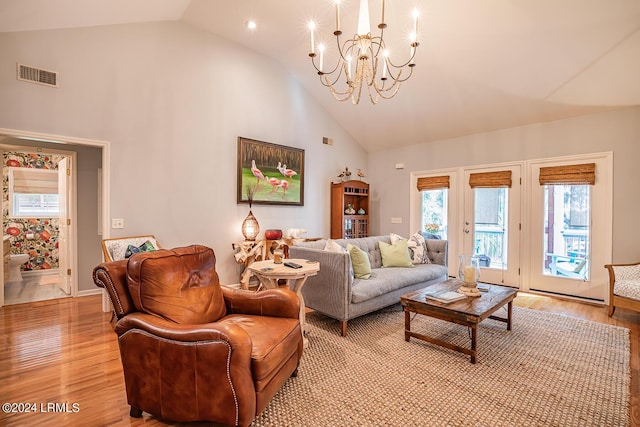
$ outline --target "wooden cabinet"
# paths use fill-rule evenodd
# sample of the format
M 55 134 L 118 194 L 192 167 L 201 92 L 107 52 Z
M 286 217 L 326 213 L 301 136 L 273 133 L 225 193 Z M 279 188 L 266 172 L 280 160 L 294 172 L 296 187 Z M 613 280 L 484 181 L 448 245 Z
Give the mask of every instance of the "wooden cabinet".
M 369 211 L 370 207 L 369 196 L 369 184 L 362 181 L 352 180 L 343 182 L 331 184 L 331 239 L 369 237 Z M 355 214 L 345 213 L 350 204 L 354 208 Z

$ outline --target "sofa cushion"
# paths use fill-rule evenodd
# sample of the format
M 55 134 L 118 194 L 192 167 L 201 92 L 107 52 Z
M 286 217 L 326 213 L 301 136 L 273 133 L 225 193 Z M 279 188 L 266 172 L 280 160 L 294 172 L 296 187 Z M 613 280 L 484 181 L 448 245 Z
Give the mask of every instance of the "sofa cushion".
M 202 324 L 216 321 L 227 314 L 218 276 L 215 270 L 215 256 L 212 249 L 202 246 L 194 245 L 188 247 L 135 254 L 129 258 L 127 266 L 127 284 L 135 307 L 140 311 L 151 314 L 182 324 Z
M 343 253 L 347 252 L 346 248 L 345 248 L 336 242 L 336 241 L 329 239 L 326 242 L 323 250 L 331 252 Z
M 361 249 L 348 243 L 347 248 L 346 248 L 350 255 L 354 274 L 354 277 L 360 279 L 369 279 L 371 276 L 371 267 L 368 255 Z
M 629 279 L 617 280 L 614 283 L 614 289 L 613 291 L 615 295 L 636 300 L 640 301 L 640 280 L 636 279 Z
M 383 267 L 412 267 L 414 266 L 411 259 L 408 247 L 407 240 L 399 240 L 393 244 L 388 244 L 384 242 L 379 242 Z
M 156 248 L 150 240 L 148 240 L 140 246 L 131 245 L 131 244 L 128 246 L 124 256 L 125 260 L 126 259 L 130 258 L 133 254 L 143 252 L 150 252 L 156 250 Z
M 447 268 L 443 266 L 435 264 L 420 264 L 412 268 L 381 268 L 372 270 L 372 277 L 366 281 L 355 279 L 352 286 L 351 303 L 360 303 L 404 287 L 426 282 L 447 276 L 448 272 Z
M 413 235 L 407 239 L 401 236 L 394 233 L 390 233 L 390 239 L 392 244 L 400 240 L 406 240 L 408 247 L 412 263 L 415 264 L 420 264 L 430 262 L 427 252 L 425 240 L 421 234 L 418 232 Z

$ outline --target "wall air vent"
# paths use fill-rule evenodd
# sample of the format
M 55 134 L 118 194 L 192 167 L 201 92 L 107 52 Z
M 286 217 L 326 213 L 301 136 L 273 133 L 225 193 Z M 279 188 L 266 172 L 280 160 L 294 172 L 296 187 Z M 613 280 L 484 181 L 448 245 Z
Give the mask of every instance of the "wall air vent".
M 58 73 L 53 71 L 45 70 L 32 67 L 17 63 L 17 78 L 18 80 L 36 83 L 52 87 L 58 87 Z

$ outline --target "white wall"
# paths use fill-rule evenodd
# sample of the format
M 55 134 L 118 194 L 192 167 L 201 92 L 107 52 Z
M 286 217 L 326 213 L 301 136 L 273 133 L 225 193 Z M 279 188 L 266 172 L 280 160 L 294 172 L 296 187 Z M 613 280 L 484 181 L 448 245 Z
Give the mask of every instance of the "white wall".
M 640 262 L 640 228 L 637 223 L 637 213 L 640 209 L 640 168 L 637 163 L 640 158 L 640 107 L 636 107 L 583 116 L 575 118 L 508 129 L 418 145 L 404 148 L 381 151 L 369 154 L 370 178 L 374 190 L 372 212 L 372 226 L 374 234 L 385 234 L 391 232 L 407 235 L 417 230 L 409 230 L 409 196 L 411 191 L 418 191 L 410 186 L 410 173 L 414 172 L 448 168 L 544 158 L 549 157 L 612 151 L 614 155 L 613 236 L 613 263 Z M 390 217 L 403 217 L 403 224 L 391 224 Z M 404 169 L 396 170 L 393 165 L 400 162 L 406 163 Z
M 248 205 L 236 203 L 236 157 L 238 136 L 306 149 L 305 207 L 253 206 L 262 230 L 269 228 L 306 228 L 309 236 L 329 235 L 329 183 L 344 167 L 368 169 L 366 152 L 274 61 L 209 34 L 178 23 L 151 23 L 75 29 L 0 34 L 0 127 L 111 142 L 111 217 L 125 219 L 125 229 L 112 231 L 112 237 L 153 233 L 165 248 L 201 242 L 215 249 L 221 280 L 225 283 L 237 282 L 241 268 L 234 263 L 231 244 L 242 239 L 239 226 L 248 212 Z M 16 81 L 15 62 L 59 72 L 60 88 L 52 88 Z M 334 146 L 322 145 L 322 136 L 334 138 Z

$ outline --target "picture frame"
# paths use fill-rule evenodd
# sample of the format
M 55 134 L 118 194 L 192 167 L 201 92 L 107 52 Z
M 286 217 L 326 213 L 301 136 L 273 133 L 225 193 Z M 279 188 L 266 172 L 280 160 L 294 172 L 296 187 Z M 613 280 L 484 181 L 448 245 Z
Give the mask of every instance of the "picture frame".
M 251 139 L 238 136 L 237 167 L 237 203 L 302 206 L 304 205 L 304 178 L 305 150 Z

